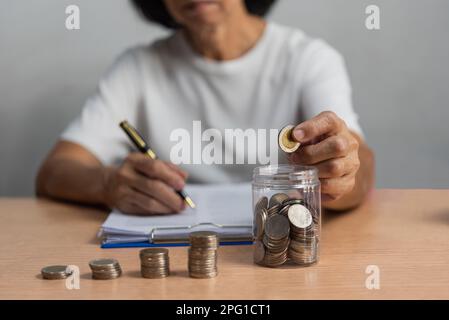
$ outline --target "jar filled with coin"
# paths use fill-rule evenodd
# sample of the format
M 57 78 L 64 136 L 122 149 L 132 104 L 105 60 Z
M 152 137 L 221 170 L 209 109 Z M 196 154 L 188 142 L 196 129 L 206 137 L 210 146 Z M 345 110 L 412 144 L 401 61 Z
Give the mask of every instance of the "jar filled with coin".
M 301 266 L 307 266 L 317 263 L 319 258 L 319 243 L 321 223 L 320 186 L 317 169 L 313 167 L 290 165 L 270 165 L 254 169 L 252 186 L 254 219 L 253 224 L 253 234 L 255 243 L 254 254 L 254 263 L 268 267 L 277 267 L 287 264 Z

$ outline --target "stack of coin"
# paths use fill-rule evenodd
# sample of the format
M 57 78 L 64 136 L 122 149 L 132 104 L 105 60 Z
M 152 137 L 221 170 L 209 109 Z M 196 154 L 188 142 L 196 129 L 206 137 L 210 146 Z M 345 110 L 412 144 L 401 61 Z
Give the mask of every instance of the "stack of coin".
M 294 262 L 298 264 L 305 265 L 311 264 L 315 262 L 317 257 L 317 239 L 315 231 L 315 224 L 311 213 L 308 208 L 301 204 L 292 204 L 288 210 L 288 217 L 291 227 L 290 239 L 291 237 L 288 253 L 289 258 Z
M 162 248 L 148 248 L 140 251 L 141 271 L 142 277 L 147 278 L 155 279 L 156 278 L 163 278 L 169 276 L 169 260 L 168 249 Z
M 189 237 L 191 246 L 188 253 L 188 263 L 189 275 L 194 278 L 211 278 L 217 276 L 218 272 L 217 267 L 217 258 L 219 241 L 217 234 L 213 232 L 200 231 L 191 233 Z
M 67 278 L 71 273 L 67 272 L 67 266 L 65 265 L 51 265 L 53 266 L 48 266 L 41 269 L 42 278 L 50 280 L 63 279 Z
M 283 264 L 287 261 L 287 254 L 289 242 L 289 236 L 290 228 L 288 219 L 284 216 L 278 214 L 274 214 L 266 220 L 264 236 L 263 237 L 263 243 L 265 247 L 265 251 L 264 264 L 270 267 L 275 267 L 279 266 Z
M 89 262 L 89 265 L 92 271 L 92 279 L 105 280 L 114 279 L 121 276 L 122 272 L 120 265 L 118 261 L 114 259 L 97 259 Z
M 275 267 L 283 265 L 288 259 L 292 260 L 295 264 L 306 265 L 316 262 L 317 256 L 319 221 L 318 213 L 312 214 L 310 210 L 306 207 L 303 199 L 298 199 L 292 198 L 283 193 L 275 193 L 268 202 L 268 197 L 261 197 L 254 207 L 254 233 L 256 241 L 255 246 L 254 259 L 255 263 L 270 267 Z

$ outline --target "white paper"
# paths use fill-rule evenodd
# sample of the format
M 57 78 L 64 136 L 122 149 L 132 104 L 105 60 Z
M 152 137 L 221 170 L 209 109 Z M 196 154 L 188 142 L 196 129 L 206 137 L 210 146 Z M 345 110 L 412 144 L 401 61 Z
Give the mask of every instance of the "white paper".
M 252 228 L 251 189 L 251 184 L 209 184 L 207 185 L 189 185 L 184 189 L 194 201 L 196 205 L 195 209 L 188 208 L 181 213 L 170 215 L 145 216 L 137 216 L 127 215 L 115 210 L 110 214 L 102 226 L 101 233 L 106 243 L 120 243 L 146 241 L 153 231 L 155 236 L 159 239 L 167 238 L 185 238 L 191 231 L 202 230 L 209 230 L 218 232 L 221 236 L 230 237 L 239 237 L 250 236 Z

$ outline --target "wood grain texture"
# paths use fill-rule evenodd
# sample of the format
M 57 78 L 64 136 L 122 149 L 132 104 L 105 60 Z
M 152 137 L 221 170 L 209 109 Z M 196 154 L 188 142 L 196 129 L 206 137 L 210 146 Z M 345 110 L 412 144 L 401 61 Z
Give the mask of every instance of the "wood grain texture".
M 219 251 L 219 277 L 212 279 L 190 279 L 187 273 L 187 248 L 170 248 L 172 276 L 159 280 L 140 278 L 138 248 L 101 249 L 96 234 L 99 227 L 106 217 L 106 213 L 95 209 L 35 199 L 0 199 L 0 299 L 347 299 L 449 299 L 449 190 L 376 190 L 370 196 L 366 203 L 358 209 L 344 214 L 325 214 L 323 219 L 321 257 L 319 264 L 306 268 L 295 268 L 287 267 L 276 269 L 263 268 L 252 264 L 252 246 L 221 247 Z M 77 264 L 81 271 L 81 290 L 69 290 L 65 288 L 65 281 L 47 281 L 41 279 L 40 268 L 53 264 Z M 125 273 L 121 278 L 109 281 L 95 281 L 90 278 L 89 259 L 113 256 L 119 260 Z M 373 264 L 380 267 L 380 290 L 369 290 L 365 288 L 365 267 Z

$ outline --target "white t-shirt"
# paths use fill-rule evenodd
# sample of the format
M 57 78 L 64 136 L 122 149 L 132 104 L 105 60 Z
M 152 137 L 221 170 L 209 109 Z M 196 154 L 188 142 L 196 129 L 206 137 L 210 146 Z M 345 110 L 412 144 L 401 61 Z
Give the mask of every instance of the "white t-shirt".
M 195 150 L 195 131 L 200 120 L 201 132 L 211 128 L 224 134 L 221 144 L 226 152 L 242 157 L 241 152 L 246 152 L 245 160 L 250 158 L 249 150 L 236 149 L 236 143 L 225 139 L 225 129 L 260 130 L 279 129 L 288 124 L 297 124 L 326 110 L 331 110 L 341 117 L 350 129 L 362 135 L 357 116 L 352 107 L 351 88 L 344 62 L 340 54 L 322 40 L 310 38 L 301 31 L 270 22 L 256 45 L 239 59 L 221 62 L 208 60 L 195 53 L 180 31 L 146 46 L 140 46 L 127 51 L 119 57 L 99 83 L 98 90 L 87 102 L 81 114 L 62 134 L 62 139 L 80 144 L 95 155 L 104 165 L 119 164 L 133 148 L 127 137 L 117 124 L 125 118 L 138 129 L 161 159 L 173 161 L 173 148 L 179 145 L 179 128 L 191 134 L 190 141 L 182 140 L 191 153 L 183 153 L 183 159 L 191 158 L 191 163 L 179 165 L 189 172 L 189 181 L 202 183 L 250 181 L 255 164 L 220 164 L 203 161 L 200 155 L 202 150 Z M 266 153 L 277 149 L 277 139 L 268 140 L 271 132 L 267 131 L 266 140 L 271 142 Z

